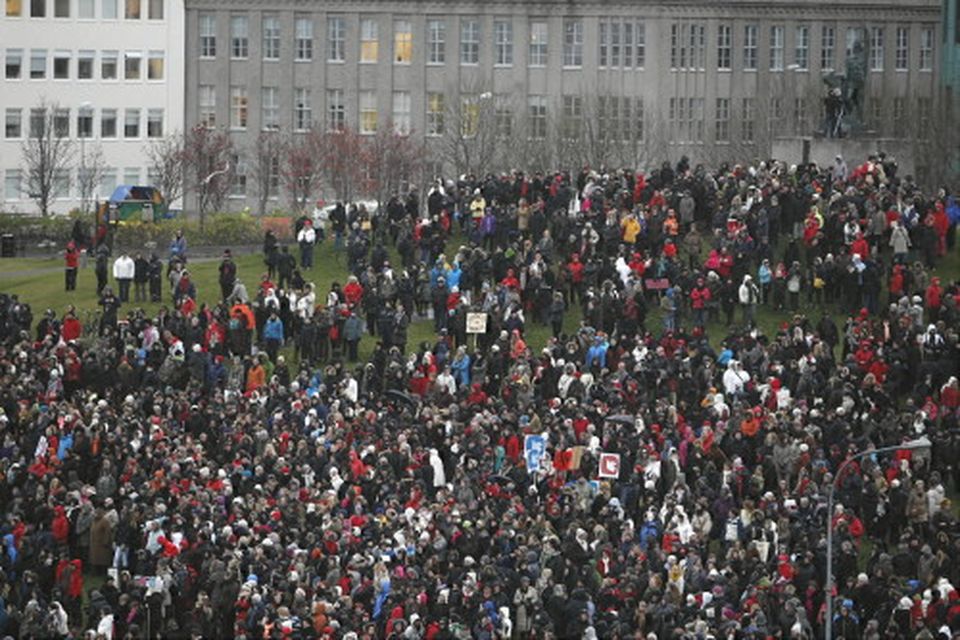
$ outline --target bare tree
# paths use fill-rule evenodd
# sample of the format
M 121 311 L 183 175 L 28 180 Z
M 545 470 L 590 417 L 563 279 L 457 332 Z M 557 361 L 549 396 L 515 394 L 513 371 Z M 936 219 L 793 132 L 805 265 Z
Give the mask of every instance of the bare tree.
M 347 202 L 351 200 L 364 175 L 363 138 L 354 130 L 349 127 L 327 133 L 323 136 L 322 151 L 323 172 L 327 182 L 338 200 Z
M 453 169 L 457 175 L 466 174 L 480 175 L 489 171 L 494 163 L 499 141 L 497 104 L 494 96 L 484 83 L 475 83 L 458 91 L 447 91 L 446 96 L 456 96 L 445 101 L 444 110 L 444 132 L 439 143 L 439 155 L 444 164 Z M 507 118 L 501 113 L 500 119 Z
M 266 208 L 270 199 L 278 196 L 280 181 L 280 164 L 284 145 L 279 133 L 274 131 L 264 131 L 258 135 L 248 153 L 251 159 L 250 172 L 256 188 L 257 200 L 257 214 L 263 216 L 266 212 Z
M 230 186 L 231 174 L 230 158 L 233 153 L 233 146 L 229 136 L 224 132 L 197 125 L 186 134 L 184 142 L 184 168 L 188 188 L 196 197 L 201 228 L 205 221 L 206 213 L 221 209 Z
M 322 184 L 323 170 L 322 144 L 323 136 L 316 128 L 302 134 L 295 134 L 289 138 L 283 146 L 281 157 L 281 174 L 284 188 L 290 198 L 291 207 L 298 213 L 302 211 L 318 192 Z
M 397 133 L 390 122 L 380 128 L 377 133 L 364 140 L 362 158 L 367 167 L 364 190 L 378 201 L 378 211 L 383 211 L 388 199 L 399 192 L 403 185 L 411 183 L 419 184 L 425 152 L 422 144 L 414 141 L 413 135 Z
M 77 184 L 80 195 L 80 214 L 86 213 L 94 192 L 101 181 L 106 169 L 106 161 L 101 146 L 97 145 L 88 151 L 84 146 L 82 150 L 78 170 Z
M 27 185 L 29 197 L 35 201 L 43 216 L 49 216 L 52 202 L 59 194 L 60 189 L 69 187 L 69 172 L 75 153 L 75 142 L 69 138 L 69 111 L 65 116 L 57 103 L 51 103 L 43 100 L 31 110 L 29 135 L 21 145 L 22 158 L 27 170 Z M 66 185 L 62 184 L 66 178 Z
M 938 102 L 930 99 L 919 98 L 912 101 L 908 111 L 912 111 L 912 117 L 907 117 L 905 121 L 915 123 L 916 134 L 911 136 L 914 165 L 914 176 L 918 184 L 931 189 L 945 188 L 949 193 L 960 186 L 960 129 L 957 125 L 960 106 L 947 95 L 943 95 Z
M 183 134 L 176 132 L 164 138 L 151 141 L 146 150 L 149 166 L 148 172 L 156 177 L 156 184 L 150 186 L 158 188 L 169 206 L 183 195 L 184 191 L 186 156 L 185 149 L 185 138 Z

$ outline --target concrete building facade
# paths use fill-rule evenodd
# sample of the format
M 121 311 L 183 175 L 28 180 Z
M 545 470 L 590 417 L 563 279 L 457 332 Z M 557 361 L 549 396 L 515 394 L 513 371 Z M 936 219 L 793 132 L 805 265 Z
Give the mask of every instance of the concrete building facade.
M 186 0 L 186 123 L 228 129 L 238 150 L 249 149 L 261 130 L 289 131 L 350 126 L 365 134 L 387 125 L 426 139 L 432 166 L 450 165 L 443 153 L 444 138 L 451 135 L 451 106 L 492 111 L 492 125 L 504 135 L 501 169 L 535 164 L 571 167 L 585 161 L 643 167 L 687 155 L 695 162 L 739 161 L 769 156 L 777 137 L 813 136 L 823 125 L 824 77 L 846 71 L 847 59 L 861 54 L 865 72 L 862 118 L 868 139 L 906 140 L 917 135 L 935 109 L 941 65 L 941 6 L 933 1 L 748 2 L 705 3 L 693 0 L 666 3 L 612 2 L 467 2 L 343 1 L 331 2 L 223 0 Z M 232 193 L 234 206 L 249 206 L 242 175 Z M 539 151 L 526 153 L 533 142 Z
M 0 13 L 0 54 L 5 62 L 0 81 L 0 113 L 4 118 L 4 131 L 0 141 L 0 171 L 3 175 L 0 211 L 34 213 L 37 208 L 31 197 L 21 147 L 37 120 L 37 110 L 42 103 L 56 109 L 57 122 L 74 142 L 73 160 L 58 179 L 52 211 L 62 214 L 80 206 L 79 173 L 99 150 L 106 166 L 101 179 L 87 196 L 92 200 L 108 198 L 117 185 L 151 183 L 145 151 L 148 142 L 184 128 L 184 10 L 182 0 L 5 0 Z

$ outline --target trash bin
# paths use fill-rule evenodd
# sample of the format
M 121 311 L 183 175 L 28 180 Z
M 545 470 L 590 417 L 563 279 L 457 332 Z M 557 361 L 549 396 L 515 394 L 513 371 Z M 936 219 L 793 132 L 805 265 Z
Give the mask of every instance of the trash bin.
M 16 253 L 16 248 L 15 237 L 12 233 L 8 233 L 0 235 L 0 258 L 14 258 Z

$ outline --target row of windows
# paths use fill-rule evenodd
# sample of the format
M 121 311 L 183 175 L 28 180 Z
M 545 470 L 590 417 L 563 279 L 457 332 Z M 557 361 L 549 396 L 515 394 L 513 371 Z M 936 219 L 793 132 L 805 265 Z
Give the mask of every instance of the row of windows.
M 624 60 L 624 66 L 642 66 L 645 52 L 643 23 L 615 21 L 605 23 L 603 50 L 611 62 Z M 479 18 L 461 18 L 459 24 L 459 62 L 466 65 L 479 64 L 483 39 Z M 563 66 L 583 66 L 584 33 L 582 20 L 565 20 L 563 24 Z M 507 19 L 494 21 L 493 37 L 494 63 L 508 67 L 514 63 L 515 45 L 513 23 Z M 447 60 L 447 22 L 442 19 L 428 19 L 426 23 L 426 55 L 428 64 L 445 64 Z M 295 61 L 312 61 L 314 57 L 314 19 L 298 15 L 295 19 L 292 56 Z M 283 45 L 279 15 L 264 15 L 261 21 L 261 52 L 264 60 L 280 60 Z M 359 59 L 361 63 L 376 63 L 380 61 L 380 24 L 377 20 L 364 18 L 360 22 Z M 326 34 L 326 60 L 332 62 L 343 62 L 346 58 L 346 20 L 339 16 L 327 17 Z M 393 21 L 393 38 L 392 61 L 398 64 L 408 64 L 413 60 L 413 23 L 406 18 Z M 230 20 L 229 54 L 232 59 L 248 59 L 250 52 L 250 33 L 249 18 L 244 15 L 231 15 Z M 530 22 L 528 58 L 530 66 L 546 66 L 548 57 L 548 30 L 546 21 Z M 200 58 L 215 58 L 218 54 L 216 15 L 200 14 L 198 20 Z
M 670 33 L 670 65 L 672 69 L 687 70 L 705 70 L 708 37 L 706 26 L 694 24 L 673 24 Z M 772 71 L 794 70 L 809 71 L 811 60 L 811 26 L 797 25 L 793 32 L 793 63 L 785 68 L 786 50 L 786 28 L 781 25 L 772 25 L 769 29 L 768 69 Z M 883 71 L 885 59 L 885 27 L 870 27 L 869 32 L 869 44 L 865 43 L 866 29 L 850 28 L 846 30 L 845 51 L 847 60 L 862 56 L 872 71 Z M 748 71 L 757 70 L 760 64 L 759 26 L 747 24 L 743 26 L 741 68 Z M 733 29 L 730 25 L 719 24 L 716 33 L 717 70 L 731 70 L 734 65 Z M 836 55 L 837 35 L 835 26 L 822 25 L 820 29 L 820 70 L 828 72 L 834 70 L 837 63 Z M 895 27 L 893 68 L 898 71 L 907 71 L 910 67 L 910 31 L 908 27 Z M 923 71 L 933 71 L 934 27 L 923 27 L 920 31 L 918 68 Z
M 646 61 L 646 31 L 644 22 L 626 19 L 601 19 L 598 26 L 598 67 L 603 68 L 644 68 Z M 670 27 L 670 66 L 674 69 L 705 70 L 709 35 L 704 24 L 677 24 Z M 459 18 L 459 63 L 465 65 L 480 64 L 482 39 L 480 18 Z M 496 66 L 512 66 L 515 56 L 514 22 L 508 19 L 494 19 L 492 45 L 493 61 Z M 584 26 L 581 20 L 563 20 L 562 64 L 567 67 L 583 66 Z M 447 63 L 447 21 L 442 19 L 427 19 L 425 27 L 427 64 Z M 380 21 L 370 18 L 361 18 L 359 34 L 359 62 L 376 63 L 380 61 Z M 527 45 L 529 67 L 546 66 L 548 59 L 548 22 L 540 20 L 530 21 Z M 295 20 L 293 58 L 297 61 L 311 61 L 314 57 L 314 19 L 299 15 Z M 331 62 L 344 62 L 346 54 L 346 22 L 342 16 L 327 17 L 326 59 Z M 262 55 L 264 60 L 280 60 L 282 47 L 280 19 L 276 14 L 263 15 L 261 23 Z M 412 23 L 406 19 L 393 20 L 393 63 L 410 64 L 413 55 Z M 231 15 L 230 20 L 230 58 L 247 59 L 250 54 L 249 18 L 245 15 Z M 758 25 L 744 25 L 741 42 L 743 70 L 757 70 L 760 64 L 760 34 Z M 730 71 L 734 64 L 734 34 L 732 25 L 720 24 L 716 32 L 717 69 Z M 811 26 L 795 26 L 793 37 L 793 70 L 808 70 L 811 59 Z M 200 56 L 209 59 L 217 56 L 216 15 L 202 13 L 199 17 Z M 786 28 L 780 24 L 769 28 L 769 69 L 776 71 L 785 70 Z M 825 25 L 820 30 L 820 68 L 825 71 L 834 70 L 836 63 L 836 27 Z M 885 29 L 873 26 L 869 31 L 869 59 L 872 71 L 883 71 Z M 896 27 L 894 65 L 896 70 L 908 70 L 910 60 L 909 27 Z M 919 66 L 920 70 L 933 70 L 934 27 L 925 27 L 920 31 Z M 849 28 L 846 32 L 846 58 L 862 54 L 866 30 Z
M 53 115 L 52 122 L 57 136 L 90 139 L 96 138 L 105 139 L 140 139 L 145 133 L 147 138 L 161 138 L 164 134 L 164 110 L 160 108 L 143 109 L 135 107 L 122 109 L 110 108 L 100 108 L 98 124 L 96 108 L 89 106 L 82 106 L 75 109 L 57 107 Z M 4 137 L 9 140 L 41 136 L 49 120 L 44 109 L 40 108 L 25 109 L 14 107 L 7 107 L 4 116 Z
M 149 185 L 154 185 L 159 181 L 150 168 L 145 170 L 140 167 L 106 167 L 102 171 L 98 185 L 94 185 L 91 193 L 87 194 L 91 199 L 101 199 L 108 198 L 119 184 L 132 185 L 140 185 L 144 174 Z M 53 178 L 52 192 L 55 199 L 65 200 L 82 197 L 80 185 L 91 182 L 89 170 L 78 169 L 75 173 L 67 168 L 56 172 Z M 7 169 L 4 174 L 3 200 L 11 202 L 28 200 L 26 176 L 22 169 Z
M 127 20 L 163 20 L 165 13 L 164 0 L 5 0 L 5 16 L 10 17 L 22 17 L 41 18 L 50 17 L 67 19 L 75 17 L 81 19 L 91 19 L 115 20 L 122 17 Z
M 82 50 L 75 52 L 68 50 L 56 50 L 51 53 L 45 49 L 30 49 L 28 53 L 21 49 L 5 49 L 4 76 L 7 80 L 31 79 L 40 80 L 51 78 L 58 80 L 119 80 L 122 72 L 123 79 L 129 81 L 151 80 L 162 81 L 165 77 L 165 55 L 163 51 L 126 51 L 106 50 L 98 52 L 91 50 Z

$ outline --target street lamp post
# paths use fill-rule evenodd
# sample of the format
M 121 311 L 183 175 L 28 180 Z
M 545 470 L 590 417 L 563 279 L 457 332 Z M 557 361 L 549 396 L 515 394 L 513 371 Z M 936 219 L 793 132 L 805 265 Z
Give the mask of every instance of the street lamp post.
M 868 456 L 903 450 L 913 450 L 932 447 L 931 441 L 923 437 L 899 445 L 882 447 L 859 452 L 847 459 L 840 465 L 831 481 L 828 493 L 827 534 L 827 555 L 826 578 L 824 587 L 826 602 L 826 613 L 825 640 L 832 640 L 833 610 L 832 602 L 833 564 L 833 533 L 832 520 L 833 516 L 835 491 L 838 480 L 847 466 L 851 463 Z

